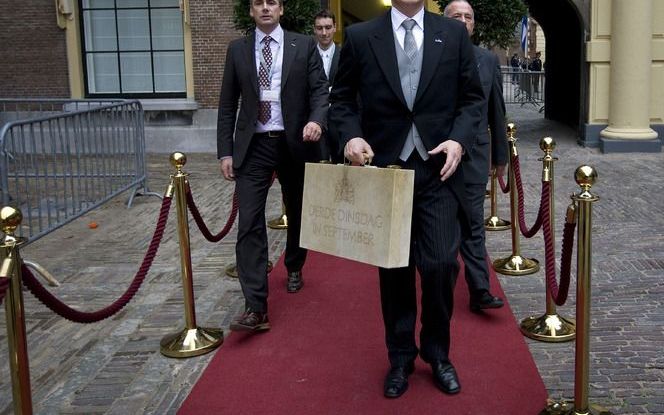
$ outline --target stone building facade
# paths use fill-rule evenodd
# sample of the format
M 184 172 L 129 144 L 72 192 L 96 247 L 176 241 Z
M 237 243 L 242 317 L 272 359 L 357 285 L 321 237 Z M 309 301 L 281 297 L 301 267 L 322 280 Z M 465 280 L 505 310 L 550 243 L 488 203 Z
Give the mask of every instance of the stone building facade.
M 24 0 L 15 3 L 0 16 L 0 53 L 5 60 L 0 67 L 0 97 L 51 97 L 68 98 L 123 97 L 141 99 L 148 114 L 148 151 L 171 151 L 173 146 L 189 151 L 208 151 L 214 148 L 216 110 L 227 44 L 241 33 L 232 26 L 234 0 L 56 0 Z M 580 145 L 600 146 L 605 151 L 661 151 L 661 135 L 664 130 L 664 72 L 664 2 L 655 0 L 526 0 L 531 15 L 539 24 L 546 38 L 546 117 L 572 125 L 578 131 Z M 321 0 L 321 6 L 331 8 L 342 19 L 359 20 L 363 11 L 356 10 L 358 2 L 347 0 Z M 366 1 L 366 9 L 384 10 L 383 0 Z M 433 0 L 426 0 L 428 9 L 437 9 Z

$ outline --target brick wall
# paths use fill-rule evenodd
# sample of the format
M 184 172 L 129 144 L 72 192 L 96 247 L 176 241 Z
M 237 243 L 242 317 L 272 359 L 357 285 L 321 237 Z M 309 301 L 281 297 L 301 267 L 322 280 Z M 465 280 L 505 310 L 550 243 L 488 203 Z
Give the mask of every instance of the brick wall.
M 233 0 L 190 0 L 190 8 L 192 39 L 192 49 L 194 72 L 195 99 L 202 108 L 217 108 L 227 46 L 230 41 L 243 35 L 233 28 Z
M 23 0 L 8 2 L 0 16 L 0 83 L 0 97 L 51 97 L 66 98 L 70 97 L 68 78 L 65 32 L 57 27 L 54 0 Z

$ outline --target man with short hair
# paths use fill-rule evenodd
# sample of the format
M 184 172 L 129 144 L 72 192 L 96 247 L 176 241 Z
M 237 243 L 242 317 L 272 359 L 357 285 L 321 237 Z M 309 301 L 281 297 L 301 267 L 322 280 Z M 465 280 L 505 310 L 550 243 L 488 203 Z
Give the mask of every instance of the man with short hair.
M 334 36 L 337 30 L 335 16 L 331 11 L 326 9 L 321 11 L 314 16 L 314 32 L 317 42 L 318 51 L 321 56 L 326 77 L 331 84 L 338 66 L 339 53 L 339 49 L 334 42 Z
M 475 57 L 485 97 L 482 104 L 482 117 L 475 143 L 470 150 L 469 159 L 464 165 L 464 176 L 466 195 L 470 205 L 470 234 L 462 239 L 460 250 L 465 267 L 464 272 L 470 294 L 470 309 L 475 312 L 488 309 L 503 307 L 503 300 L 490 292 L 489 273 L 485 243 L 484 212 L 485 189 L 488 182 L 490 163 L 496 170 L 496 174 L 502 176 L 507 162 L 507 142 L 505 122 L 505 106 L 502 93 L 502 80 L 498 58 L 491 52 L 478 46 L 474 46 Z M 444 15 L 464 23 L 468 32 L 472 37 L 475 22 L 473 8 L 467 0 L 454 0 L 445 7 Z
M 517 72 L 520 71 L 521 61 L 521 60 L 516 52 L 512 55 L 512 56 L 510 60 L 510 68 L 511 66 L 513 72 L 512 75 L 512 83 L 514 84 L 518 83 L 518 76 Z
M 541 52 L 537 51 L 534 59 L 530 62 L 529 70 L 535 72 L 532 76 L 533 85 L 534 93 L 538 94 L 540 90 L 540 73 L 543 69 L 543 65 L 541 59 Z
M 353 164 L 363 164 L 368 161 L 379 167 L 395 164 L 414 171 L 414 192 L 409 266 L 401 268 L 379 268 L 380 292 L 386 343 L 390 367 L 384 380 L 384 397 L 397 398 L 405 392 L 418 355 L 431 366 L 434 384 L 444 393 L 455 394 L 461 389 L 458 377 L 449 357 L 450 339 L 450 320 L 452 316 L 454 287 L 459 268 L 457 257 L 460 239 L 460 228 L 467 230 L 466 205 L 461 158 L 469 151 L 475 139 L 480 120 L 483 95 L 471 42 L 462 23 L 424 10 L 424 0 L 392 0 L 392 9 L 376 19 L 348 26 L 330 99 L 330 122 L 337 125 L 344 154 Z M 421 324 L 419 350 L 415 339 L 418 302 L 416 286 L 416 269 L 421 277 Z
M 235 181 L 239 212 L 236 254 L 238 275 L 245 299 L 245 313 L 231 324 L 230 329 L 250 332 L 263 331 L 270 328 L 267 312 L 267 274 L 268 248 L 265 215 L 267 195 L 276 171 L 281 185 L 288 223 L 285 263 L 288 273 L 286 288 L 289 293 L 295 293 L 303 287 L 302 270 L 308 251 L 299 247 L 299 238 L 305 161 L 320 161 L 319 140 L 327 121 L 328 87 L 314 39 L 310 36 L 284 31 L 279 22 L 284 12 L 283 0 L 249 0 L 250 14 L 256 25 L 256 30 L 247 36 L 233 41 L 228 46 L 218 112 L 217 140 L 221 171 L 225 179 Z
M 336 32 L 336 20 L 335 15 L 329 10 L 325 9 L 314 15 L 314 32 L 317 42 L 317 47 L 323 63 L 323 67 L 331 88 L 338 66 L 340 47 L 334 43 L 334 36 Z M 328 124 L 328 129 L 321 139 L 321 143 L 322 159 L 326 160 L 331 159 L 332 162 L 337 163 L 343 162 L 343 158 L 339 151 L 336 127 L 332 124 Z

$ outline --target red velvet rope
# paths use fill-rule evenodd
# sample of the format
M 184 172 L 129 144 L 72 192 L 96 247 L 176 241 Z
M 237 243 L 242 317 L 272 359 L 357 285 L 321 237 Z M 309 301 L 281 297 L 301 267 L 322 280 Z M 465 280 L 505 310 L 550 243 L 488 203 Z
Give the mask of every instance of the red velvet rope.
M 523 187 L 520 172 L 520 164 L 518 156 L 512 156 L 512 162 L 517 190 L 518 202 L 518 217 L 521 233 L 524 237 L 529 238 L 533 237 L 538 232 L 542 225 L 543 218 L 543 212 L 544 206 L 548 206 L 550 196 L 550 182 L 542 182 L 542 196 L 536 220 L 532 227 L 529 230 L 525 222 L 525 211 L 524 204 Z
M 1 305 L 3 301 L 6 294 L 7 289 L 9 288 L 10 282 L 10 278 L 0 278 L 0 303 Z
M 121 297 L 109 306 L 98 311 L 92 312 L 85 312 L 74 309 L 68 306 L 52 294 L 38 281 L 25 264 L 22 265 L 22 276 L 25 284 L 35 297 L 55 313 L 68 320 L 78 323 L 92 323 L 97 322 L 112 316 L 128 304 L 140 287 L 155 257 L 163 236 L 167 221 L 172 199 L 171 197 L 164 197 L 159 215 L 158 222 L 148 249 L 139 269 L 129 287 Z
M 187 184 L 186 195 L 187 205 L 200 231 L 207 240 L 211 242 L 219 242 L 226 236 L 232 227 L 237 216 L 238 210 L 238 201 L 237 192 L 234 192 L 232 199 L 232 206 L 230 215 L 225 225 L 219 233 L 215 235 L 212 234 L 206 224 L 201 215 L 199 210 L 196 205 L 192 195 L 191 190 Z
M 197 226 L 205 238 L 210 242 L 219 242 L 226 236 L 232 227 L 237 216 L 238 210 L 238 199 L 237 192 L 234 192 L 232 199 L 232 206 L 230 215 L 225 225 L 219 233 L 215 235 L 213 235 L 207 226 L 199 210 L 196 205 L 188 181 L 186 184 L 186 195 L 187 205 Z M 272 177 L 270 186 L 272 185 L 277 176 L 275 171 Z
M 557 306 L 563 306 L 567 300 L 571 276 L 571 263 L 574 231 L 576 226 L 575 222 L 570 223 L 566 221 L 563 232 L 563 236 L 561 258 L 560 285 L 557 284 L 556 277 L 554 245 L 550 220 L 549 208 L 547 204 L 544 214 L 544 226 L 543 230 L 545 245 L 545 252 L 546 268 L 545 266 L 546 281 L 551 297 Z
M 510 189 L 510 184 L 509 182 L 505 182 L 505 179 L 502 177 L 504 176 L 497 176 L 498 182 L 503 193 L 509 193 Z

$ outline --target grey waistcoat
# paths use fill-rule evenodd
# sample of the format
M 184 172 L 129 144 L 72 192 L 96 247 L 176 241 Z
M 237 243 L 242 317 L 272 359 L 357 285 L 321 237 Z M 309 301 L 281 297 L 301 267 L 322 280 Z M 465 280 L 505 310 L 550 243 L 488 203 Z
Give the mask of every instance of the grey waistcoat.
M 412 110 L 418 87 L 422 67 L 423 53 L 422 55 L 423 44 L 419 49 L 413 60 L 410 60 L 401 46 L 395 36 L 395 46 L 402 89 L 408 108 Z M 423 160 L 427 160 L 429 156 L 414 123 L 410 130 L 407 138 L 399 157 L 401 160 L 406 161 L 414 149 L 417 149 L 418 153 Z

